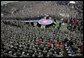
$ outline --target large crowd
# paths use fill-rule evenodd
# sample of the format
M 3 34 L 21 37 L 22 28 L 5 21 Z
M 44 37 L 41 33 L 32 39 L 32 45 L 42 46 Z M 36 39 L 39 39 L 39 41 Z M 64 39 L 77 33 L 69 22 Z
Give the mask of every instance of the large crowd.
M 3 21 L 3 18 L 0 19 L 2 19 L 1 22 L 1 57 L 68 57 L 83 56 L 83 13 L 82 15 L 83 9 L 83 3 L 82 1 L 78 1 L 77 3 L 77 0 L 75 6 L 74 4 L 74 9 L 72 9 L 74 10 L 67 8 L 71 6 L 68 5 L 69 1 L 52 1 L 54 2 L 48 1 L 50 2 L 46 1 L 36 1 L 38 2 L 32 1 L 33 2 L 21 1 L 23 2 L 12 3 L 6 4 L 2 6 L 1 7 L 1 16 L 5 18 Z M 57 27 L 56 28 L 53 26 L 49 26 L 44 29 L 41 28 L 37 26 L 32 26 L 33 24 L 22 23 L 17 20 L 19 20 L 18 18 L 29 17 L 36 16 L 40 15 L 40 16 L 44 14 L 46 13 L 52 15 L 57 15 L 58 17 L 58 12 L 64 12 L 71 13 L 73 16 L 74 17 L 76 16 L 78 18 L 70 18 L 68 19 L 64 18 L 64 20 L 60 22 L 59 23 Z M 67 27 L 68 31 L 62 31 L 61 28 L 63 23 L 67 24 Z M 15 21 L 11 21 L 13 20 L 8 18 L 9 17 L 13 17 L 11 16 L 17 17 Z M 9 21 L 5 21 L 7 19 L 4 17 L 6 17 L 10 20 Z M 77 10 L 78 14 L 77 16 L 76 12 Z M 58 23 L 55 19 L 56 22 L 54 23 Z M 38 18 L 41 19 L 40 17 Z M 34 17 L 33 19 L 35 19 Z M 52 25 L 54 25 L 53 23 Z
M 74 17 L 76 17 L 78 12 L 74 9 L 72 10 L 68 7 L 70 6 L 64 5 L 62 4 L 66 4 L 70 1 L 18 1 L 20 2 L 9 3 L 2 6 L 1 7 L 1 13 L 2 13 L 4 17 L 10 17 L 17 18 L 15 17 L 19 18 L 32 17 L 38 16 L 41 15 L 39 16 L 46 14 L 54 15 L 55 16 L 59 16 L 59 13 L 67 13 L 71 16 Z M 79 13 L 78 16 L 80 15 Z M 82 4 L 82 3 L 81 2 L 81 4 Z M 61 4 L 63 5 L 60 5 Z M 72 16 L 72 15 L 73 15 L 74 16 Z
M 72 56 L 70 57 L 77 56 L 83 56 L 83 34 L 81 33 L 82 31 L 80 32 L 81 29 L 76 31 L 74 31 L 78 28 L 72 28 L 75 29 L 75 30 L 67 32 L 64 31 L 64 32 L 59 29 L 53 27 L 42 29 L 38 27 L 36 27 L 25 25 L 22 27 L 18 27 L 10 25 L 3 24 L 5 23 L 2 20 L 1 25 L 1 57 L 65 57 Z M 80 26 L 84 26 L 81 24 L 79 26 L 78 25 L 75 25 L 75 21 L 67 24 L 71 25 L 69 24 L 71 24 L 72 27 L 73 25 L 77 27 L 78 26 L 78 27 Z

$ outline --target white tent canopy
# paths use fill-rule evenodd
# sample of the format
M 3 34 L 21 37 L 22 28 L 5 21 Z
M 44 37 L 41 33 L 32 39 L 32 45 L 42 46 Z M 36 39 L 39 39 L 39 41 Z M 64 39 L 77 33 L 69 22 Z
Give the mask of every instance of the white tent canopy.
M 69 3 L 73 4 L 77 3 L 75 1 L 70 1 Z

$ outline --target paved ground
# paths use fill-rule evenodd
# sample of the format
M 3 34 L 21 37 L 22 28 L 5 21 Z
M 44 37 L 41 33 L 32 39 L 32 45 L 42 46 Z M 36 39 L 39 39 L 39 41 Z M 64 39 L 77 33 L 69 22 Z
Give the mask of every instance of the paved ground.
M 2 5 L 13 2 L 18 2 L 16 1 L 1 1 L 1 5 Z

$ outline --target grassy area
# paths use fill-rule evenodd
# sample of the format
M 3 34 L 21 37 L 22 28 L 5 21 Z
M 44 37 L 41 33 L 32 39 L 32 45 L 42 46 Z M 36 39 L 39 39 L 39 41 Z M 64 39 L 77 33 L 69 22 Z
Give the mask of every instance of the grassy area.
M 65 25 L 61 25 L 61 26 L 60 30 L 63 31 L 69 31 L 67 28 L 67 24 L 65 22 Z M 57 19 L 54 26 L 56 29 L 59 25 L 60 21 L 58 20 Z
M 66 22 L 64 26 L 63 24 L 60 29 L 62 31 L 67 31 L 68 33 L 69 29 L 68 31 L 67 26 Z

